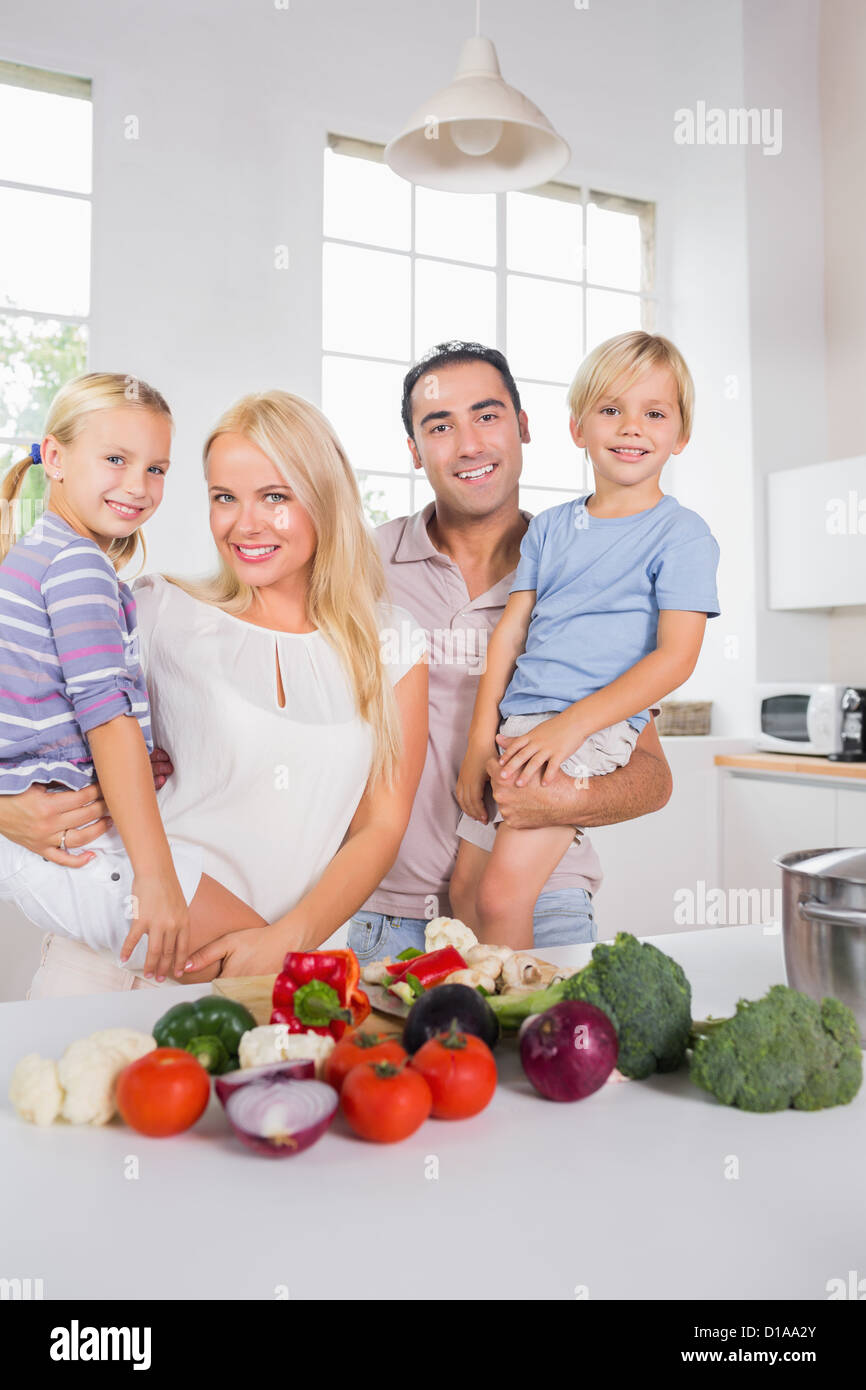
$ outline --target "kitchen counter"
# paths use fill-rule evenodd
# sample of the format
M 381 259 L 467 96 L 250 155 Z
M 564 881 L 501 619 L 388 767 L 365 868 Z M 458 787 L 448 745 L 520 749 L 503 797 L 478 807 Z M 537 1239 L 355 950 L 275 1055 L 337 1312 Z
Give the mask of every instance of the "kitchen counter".
M 853 763 L 835 762 L 823 757 L 762 752 L 746 754 L 719 754 L 714 757 L 714 762 L 717 766 L 736 768 L 748 771 L 798 775 L 829 776 L 866 782 L 866 763 Z
M 104 1128 L 65 1126 L 38 1129 L 19 1120 L 5 1098 L 13 1065 L 28 1051 L 58 1057 L 70 1041 L 109 1025 L 150 1029 L 170 1002 L 163 991 L 127 993 L 0 1005 L 3 1069 L 1 1277 L 42 1278 L 45 1299 L 217 1299 L 332 1298 L 574 1299 L 583 1285 L 590 1299 L 827 1299 L 826 1281 L 863 1269 L 866 1089 L 850 1105 L 814 1113 L 747 1114 L 721 1105 L 678 1073 L 604 1087 L 585 1101 L 558 1105 L 538 1097 L 523 1076 L 514 1042 L 499 1046 L 500 1087 L 486 1112 L 462 1123 L 430 1120 L 404 1143 L 379 1146 L 354 1138 L 338 1116 L 318 1145 L 296 1157 L 270 1160 L 248 1151 L 232 1136 L 215 1096 L 200 1122 L 184 1135 L 160 1140 L 141 1137 L 117 1121 Z M 757 997 L 785 978 L 781 933 L 755 925 L 648 937 L 681 963 L 692 983 L 694 1016 L 730 1014 L 738 997 Z M 545 951 L 549 959 L 579 967 L 591 956 L 590 945 Z M 207 993 L 206 987 L 189 987 L 185 998 Z

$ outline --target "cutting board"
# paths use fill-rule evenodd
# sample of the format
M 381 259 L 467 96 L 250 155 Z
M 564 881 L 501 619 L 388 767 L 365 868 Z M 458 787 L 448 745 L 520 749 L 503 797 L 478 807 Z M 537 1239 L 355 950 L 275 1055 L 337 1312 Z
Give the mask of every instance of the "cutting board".
M 212 983 L 212 992 L 237 1001 L 246 1006 L 253 1015 L 258 1025 L 269 1024 L 272 1010 L 272 996 L 276 974 L 258 976 L 215 979 Z M 360 1026 L 360 1031 L 402 1035 L 404 1019 L 388 1014 L 372 1011 Z

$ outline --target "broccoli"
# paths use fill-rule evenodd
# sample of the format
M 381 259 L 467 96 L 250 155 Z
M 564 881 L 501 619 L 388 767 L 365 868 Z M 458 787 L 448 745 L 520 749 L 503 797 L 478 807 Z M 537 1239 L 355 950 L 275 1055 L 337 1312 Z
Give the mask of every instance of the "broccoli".
M 616 1028 L 619 1043 L 618 1070 L 631 1079 L 642 1079 L 657 1071 L 674 1071 L 685 1059 L 691 1024 L 691 989 L 682 967 L 651 943 L 641 942 L 630 933 L 618 932 L 613 943 L 598 943 L 594 948 L 591 961 L 576 974 L 530 995 L 490 997 L 489 1001 L 504 1031 L 518 1028 L 525 1018 L 543 1011 L 564 1000 L 582 1000 L 602 1008 Z
M 767 1112 L 786 1109 L 813 1110 L 850 1102 L 861 1086 L 862 1058 L 858 1026 L 851 1010 L 835 998 L 826 997 L 820 1003 L 785 985 L 775 985 L 759 1001 L 738 1000 L 736 1013 L 729 1019 L 710 1019 L 692 1026 L 690 1079 L 725 1103 L 748 1111 Z

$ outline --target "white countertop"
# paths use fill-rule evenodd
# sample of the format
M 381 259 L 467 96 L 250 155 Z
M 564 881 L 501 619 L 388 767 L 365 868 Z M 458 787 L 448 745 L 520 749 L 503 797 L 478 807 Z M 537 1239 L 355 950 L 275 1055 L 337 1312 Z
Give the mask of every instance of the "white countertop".
M 500 1085 L 488 1109 L 470 1121 L 430 1121 L 402 1144 L 373 1146 L 353 1137 L 339 1116 L 317 1145 L 294 1158 L 270 1159 L 254 1154 L 233 1138 L 216 1097 L 194 1129 L 171 1139 L 146 1139 L 124 1126 L 36 1128 L 19 1120 L 6 1097 L 11 1070 L 27 1051 L 58 1057 L 69 1042 L 98 1028 L 127 1025 L 148 1030 L 177 997 L 172 989 L 0 1005 L 2 1197 L 0 1201 L 0 1278 L 42 1278 L 45 1299 L 273 1299 L 284 1285 L 290 1298 L 573 1299 L 579 1285 L 594 1299 L 826 1299 L 826 1281 L 863 1268 L 866 1228 L 866 1087 L 849 1105 L 815 1113 L 748 1114 L 723 1106 L 689 1083 L 686 1071 L 605 1087 L 580 1103 L 556 1104 L 538 1097 L 523 1076 L 514 1043 L 499 1045 Z M 732 1013 L 737 997 L 757 997 L 785 977 L 780 936 L 755 925 L 648 937 L 682 964 L 692 984 L 694 1017 Z M 591 956 L 591 946 L 546 951 L 550 959 L 579 967 Z M 123 1176 L 129 1155 L 139 1158 L 139 1179 Z M 431 1156 L 438 1159 L 439 1179 L 425 1177 Z M 740 1177 L 725 1177 L 736 1158 Z

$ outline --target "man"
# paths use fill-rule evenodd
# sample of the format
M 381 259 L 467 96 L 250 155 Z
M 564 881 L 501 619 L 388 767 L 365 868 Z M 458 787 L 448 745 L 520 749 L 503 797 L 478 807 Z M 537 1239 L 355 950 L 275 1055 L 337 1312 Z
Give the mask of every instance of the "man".
M 402 416 L 415 469 L 423 470 L 436 496 L 420 513 L 385 523 L 376 532 L 392 600 L 408 609 L 429 634 L 429 748 L 409 825 L 394 867 L 349 926 L 349 946 L 366 962 L 413 947 L 423 950 L 425 925 L 433 916 L 450 915 L 448 888 L 456 856 L 459 809 L 454 792 L 463 757 L 487 638 L 502 612 L 512 584 L 529 515 L 519 510 L 518 493 L 523 445 L 530 442 L 527 417 L 505 357 L 497 351 L 472 342 L 440 344 L 411 368 L 404 381 Z M 642 731 L 628 765 L 612 773 L 577 783 L 561 773 L 544 789 L 537 774 L 522 788 L 501 779 L 495 757 L 488 764 L 492 793 L 507 823 L 520 828 L 556 824 L 586 827 L 624 821 L 659 809 L 668 801 L 673 783 L 652 719 Z M 596 940 L 591 898 L 601 882 L 601 865 L 587 837 L 578 835 L 536 901 L 533 936 L 537 947 Z

